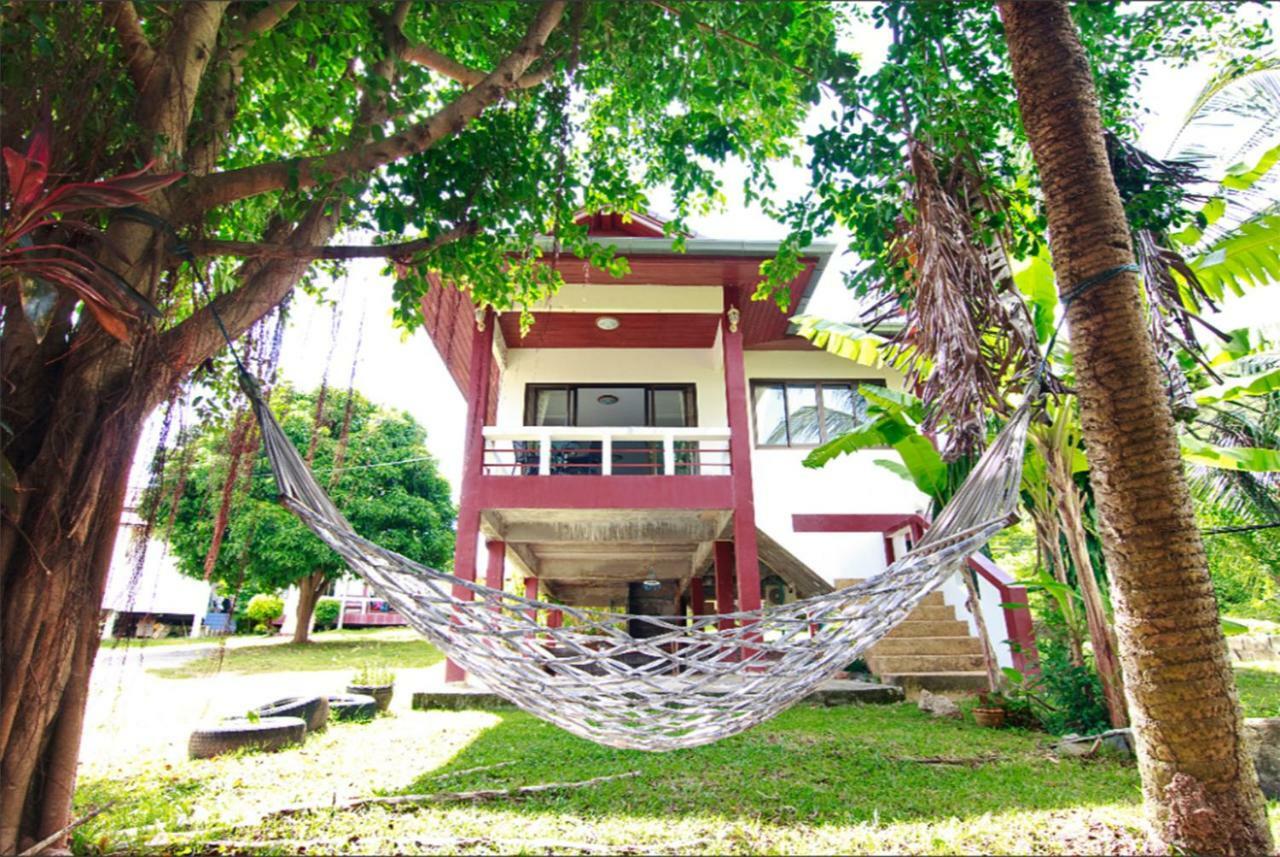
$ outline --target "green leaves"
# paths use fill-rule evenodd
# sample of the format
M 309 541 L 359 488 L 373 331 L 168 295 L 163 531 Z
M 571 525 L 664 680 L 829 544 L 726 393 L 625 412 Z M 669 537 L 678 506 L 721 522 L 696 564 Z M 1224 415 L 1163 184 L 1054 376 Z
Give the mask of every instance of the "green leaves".
M 1280 450 L 1256 447 L 1236 446 L 1222 446 L 1209 443 L 1184 435 L 1180 440 L 1184 461 L 1217 469 L 1264 473 L 1280 473 Z
M 940 503 L 946 499 L 949 482 L 947 465 L 930 440 L 919 432 L 918 423 L 923 417 L 923 405 L 915 396 L 876 385 L 861 385 L 858 392 L 868 403 L 868 418 L 849 432 L 833 439 L 811 451 L 804 461 L 805 467 L 818 468 L 837 457 L 868 449 L 891 448 L 898 454 L 900 461 L 877 459 L 877 464 L 913 482 L 918 489 Z
M 1246 376 L 1230 378 L 1222 383 L 1199 390 L 1195 395 L 1196 402 L 1203 405 L 1221 401 L 1228 401 L 1248 396 L 1257 396 L 1280 392 L 1280 365 L 1269 370 Z
M 1280 280 L 1280 214 L 1264 214 L 1244 223 L 1208 247 L 1204 253 L 1190 263 L 1196 276 L 1207 291 L 1220 297 L 1228 290 L 1240 296 L 1246 287 L 1263 285 Z

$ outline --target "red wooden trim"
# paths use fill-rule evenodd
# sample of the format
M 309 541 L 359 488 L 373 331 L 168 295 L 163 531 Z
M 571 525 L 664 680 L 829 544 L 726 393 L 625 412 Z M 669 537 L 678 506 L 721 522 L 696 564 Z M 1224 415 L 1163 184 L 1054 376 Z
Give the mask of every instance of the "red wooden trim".
M 520 334 L 520 313 L 502 313 L 499 321 L 507 347 L 513 349 L 528 348 L 710 348 L 714 343 L 719 319 L 715 313 L 601 312 L 535 312 L 533 325 L 525 335 Z M 618 320 L 620 326 L 610 331 L 601 330 L 596 323 L 597 317 L 608 315 Z
M 558 474 L 545 476 L 481 476 L 479 482 L 479 508 L 490 509 L 529 508 L 554 509 L 687 509 L 716 510 L 731 509 L 734 505 L 732 477 L 683 475 L 665 476 L 631 475 L 601 476 L 595 475 Z
M 1023 672 L 1038 669 L 1038 662 L 1034 629 L 1029 609 L 1025 606 L 1028 602 L 1026 588 L 1011 585 L 1014 579 L 983 554 L 975 554 L 968 559 L 969 567 L 993 586 L 999 594 L 1002 604 L 1023 604 L 1020 608 L 1003 607 L 1003 611 L 1008 640 L 1015 644 L 1012 653 L 1013 667 Z
M 734 549 L 740 611 L 759 610 L 762 604 L 751 461 L 751 429 L 743 350 L 743 329 L 732 330 L 728 317 L 731 308 L 745 309 L 744 292 L 737 287 L 725 287 L 724 292 L 725 317 L 721 320 L 724 358 L 728 426 L 730 430 L 730 456 L 732 463 Z
M 505 585 L 505 553 L 506 547 L 505 542 L 498 540 L 491 540 L 486 542 L 487 556 L 487 562 L 485 580 L 485 585 L 493 589 L 503 589 Z
M 493 356 L 494 314 L 486 308 L 483 315 L 483 329 L 472 327 L 468 387 L 468 421 L 465 439 L 463 475 L 460 496 L 453 573 L 462 580 L 475 581 L 477 569 L 477 545 L 480 523 L 480 484 L 484 443 L 483 432 L 490 393 L 490 372 Z M 445 682 L 458 682 L 465 679 L 465 671 L 452 660 L 447 660 Z M 451 594 L 456 600 L 473 600 L 474 593 L 463 586 L 455 585 Z
M 890 533 L 909 525 L 916 515 L 909 513 L 897 514 L 796 514 L 792 516 L 794 532 L 853 532 Z
M 735 547 L 733 542 L 725 541 L 716 541 L 714 545 L 716 612 L 722 614 L 735 613 L 734 583 Z M 721 619 L 718 626 L 722 629 L 733 628 L 733 620 Z
M 524 580 L 524 597 L 533 600 L 539 600 L 540 596 L 539 592 L 540 586 L 538 578 L 534 577 L 526 577 Z M 526 614 L 529 619 L 536 624 L 538 619 L 538 613 L 536 609 L 530 609 Z

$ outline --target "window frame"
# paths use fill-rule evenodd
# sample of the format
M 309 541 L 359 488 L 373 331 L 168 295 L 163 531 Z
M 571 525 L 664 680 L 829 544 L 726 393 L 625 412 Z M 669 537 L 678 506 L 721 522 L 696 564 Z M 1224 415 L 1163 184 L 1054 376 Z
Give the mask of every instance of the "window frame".
M 887 387 L 886 379 L 868 378 L 789 378 L 753 378 L 750 382 L 750 413 L 753 448 L 765 450 L 786 449 L 814 449 L 833 439 L 826 436 L 825 405 L 822 386 L 837 387 L 849 387 L 856 397 L 859 386 L 868 385 Z M 815 443 L 793 443 L 791 439 L 790 412 L 787 402 L 787 386 L 814 386 L 816 405 L 819 410 L 818 424 L 820 439 Z M 786 443 L 762 443 L 757 417 L 757 388 L 780 386 L 783 390 L 783 420 L 786 427 Z
M 667 382 L 649 383 L 636 382 L 618 383 L 604 381 L 600 382 L 531 383 L 525 384 L 524 425 L 530 427 L 536 426 L 537 394 L 549 390 L 565 390 L 568 394 L 567 412 L 568 418 L 568 427 L 584 427 L 578 425 L 578 391 L 583 388 L 595 388 L 608 387 L 626 389 L 643 389 L 645 393 L 645 427 L 655 427 L 654 392 L 672 390 L 683 393 L 686 418 L 686 424 L 677 428 L 698 427 L 696 384 Z

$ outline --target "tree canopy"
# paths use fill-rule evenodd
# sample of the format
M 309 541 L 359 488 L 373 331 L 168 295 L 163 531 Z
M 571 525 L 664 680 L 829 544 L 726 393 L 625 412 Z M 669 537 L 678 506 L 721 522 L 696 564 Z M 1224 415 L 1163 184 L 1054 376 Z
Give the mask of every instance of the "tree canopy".
M 285 432 L 303 454 L 311 454 L 313 468 L 344 515 L 365 538 L 434 568 L 448 568 L 452 563 L 455 512 L 449 486 L 426 449 L 426 431 L 406 413 L 378 408 L 354 392 L 348 419 L 346 391 L 330 391 L 317 430 L 316 421 L 318 391 L 301 393 L 283 385 L 274 391 L 270 402 Z M 278 591 L 320 571 L 334 579 L 345 567 L 344 561 L 276 500 L 274 480 L 261 461 L 244 488 L 244 479 L 234 486 L 226 533 L 212 569 L 213 577 L 230 592 Z M 169 475 L 183 489 L 173 508 L 172 526 L 163 521 L 171 498 L 161 495 L 163 530 L 184 573 L 203 578 L 226 479 L 227 449 L 235 432 L 234 420 L 203 422 L 171 452 L 179 463 Z

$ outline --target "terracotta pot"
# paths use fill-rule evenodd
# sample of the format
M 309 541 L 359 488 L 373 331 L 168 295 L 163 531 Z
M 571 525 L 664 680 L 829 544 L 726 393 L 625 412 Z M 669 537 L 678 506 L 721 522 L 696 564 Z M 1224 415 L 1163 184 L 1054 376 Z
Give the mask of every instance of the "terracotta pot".
M 972 712 L 974 719 L 979 725 L 990 728 L 999 728 L 1003 726 L 1005 721 L 1006 713 L 1003 708 L 974 708 Z
M 377 703 L 379 711 L 386 711 L 392 699 L 394 688 L 394 684 L 372 686 L 368 685 L 357 685 L 353 684 L 347 686 L 347 693 L 352 694 L 372 696 Z

